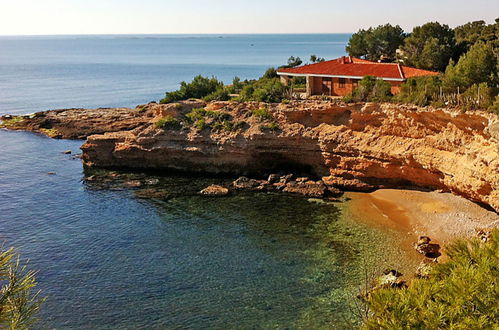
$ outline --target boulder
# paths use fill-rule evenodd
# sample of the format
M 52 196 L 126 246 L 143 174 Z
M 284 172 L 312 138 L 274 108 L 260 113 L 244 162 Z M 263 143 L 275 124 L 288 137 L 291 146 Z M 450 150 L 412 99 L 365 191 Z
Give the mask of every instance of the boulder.
M 240 177 L 232 183 L 232 185 L 235 189 L 242 190 L 254 190 L 261 185 L 263 181 L 252 179 L 250 179 L 246 177 Z
M 213 196 L 224 196 L 229 194 L 229 189 L 222 186 L 216 185 L 212 185 L 200 191 L 200 194 L 204 195 Z
M 284 192 L 298 194 L 309 197 L 313 197 L 320 198 L 324 197 L 326 192 L 326 186 L 320 181 L 316 182 L 312 181 L 302 182 L 292 181 L 287 183 L 285 188 L 283 190 Z
M 440 245 L 438 244 L 431 243 L 430 244 L 431 240 L 428 236 L 420 236 L 417 243 L 416 243 L 414 247 L 419 253 L 424 255 L 427 257 L 432 258 L 436 258 L 440 256 Z

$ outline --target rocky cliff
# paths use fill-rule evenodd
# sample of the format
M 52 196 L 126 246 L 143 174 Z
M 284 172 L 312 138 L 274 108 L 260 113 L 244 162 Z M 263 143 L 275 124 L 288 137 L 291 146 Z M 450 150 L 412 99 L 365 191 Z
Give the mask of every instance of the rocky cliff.
M 497 115 L 480 112 L 465 113 L 387 104 L 344 104 L 327 101 L 295 101 L 285 104 L 273 104 L 217 102 L 207 104 L 192 101 L 179 104 L 160 105 L 152 104 L 142 107 L 142 118 L 147 118 L 148 124 L 142 124 L 135 129 L 90 136 L 82 148 L 84 162 L 87 166 L 169 169 L 215 173 L 252 174 L 285 171 L 305 172 L 321 178 L 327 186 L 348 190 L 365 191 L 383 187 L 415 186 L 454 192 L 474 201 L 486 204 L 499 211 L 499 119 Z M 191 110 L 204 107 L 205 111 Z

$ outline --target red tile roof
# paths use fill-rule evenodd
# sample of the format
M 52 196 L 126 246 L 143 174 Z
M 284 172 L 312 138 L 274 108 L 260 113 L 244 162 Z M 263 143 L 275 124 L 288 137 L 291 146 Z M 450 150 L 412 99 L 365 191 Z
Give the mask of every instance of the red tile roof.
M 413 77 L 429 75 L 438 75 L 438 73 L 433 71 L 423 70 L 405 66 L 395 63 L 383 63 L 373 62 L 361 59 L 349 57 L 342 57 L 337 59 L 293 68 L 283 68 L 277 70 L 278 74 L 284 75 L 286 74 L 335 76 L 344 77 L 356 77 L 373 76 L 386 79 L 403 80 Z

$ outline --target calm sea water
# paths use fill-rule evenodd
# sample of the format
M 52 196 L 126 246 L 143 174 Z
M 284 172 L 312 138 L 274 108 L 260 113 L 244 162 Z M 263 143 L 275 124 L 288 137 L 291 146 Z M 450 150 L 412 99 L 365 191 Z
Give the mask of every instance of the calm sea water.
M 172 197 L 167 201 L 138 200 L 134 190 L 120 187 L 101 187 L 86 183 L 81 162 L 61 153 L 68 149 L 78 152 L 81 141 L 53 140 L 35 134 L 0 130 L 0 240 L 7 246 L 14 246 L 38 273 L 39 287 L 47 298 L 40 316 L 39 328 L 133 329 L 158 328 L 316 328 L 343 327 L 347 319 L 353 318 L 349 308 L 350 294 L 360 282 L 362 267 L 366 262 L 378 262 L 386 247 L 381 234 L 352 221 L 344 213 L 343 203 L 319 203 L 298 197 L 272 194 L 239 194 L 217 199 L 197 196 L 197 191 L 212 183 L 227 183 L 226 179 L 157 175 L 157 185 Z M 160 99 L 163 93 L 198 74 L 215 75 L 228 82 L 236 75 L 245 78 L 256 78 L 268 67 L 283 63 L 291 55 L 307 58 L 311 53 L 330 58 L 343 54 L 347 35 L 258 35 L 228 36 L 126 36 L 82 37 L 0 37 L 0 112 L 21 114 L 48 109 L 70 107 L 129 106 Z M 133 178 L 150 178 L 151 174 L 126 174 Z
M 327 35 L 208 35 L 84 36 L 34 37 L 0 37 L 0 113 L 27 113 L 55 108 L 84 107 L 131 106 L 162 98 L 165 91 L 176 89 L 180 81 L 189 80 L 199 74 L 209 76 L 213 75 L 229 83 L 236 75 L 243 79 L 258 78 L 268 67 L 285 64 L 289 56 L 298 56 L 307 61 L 311 54 L 333 59 L 344 54 L 349 35 L 345 34 Z

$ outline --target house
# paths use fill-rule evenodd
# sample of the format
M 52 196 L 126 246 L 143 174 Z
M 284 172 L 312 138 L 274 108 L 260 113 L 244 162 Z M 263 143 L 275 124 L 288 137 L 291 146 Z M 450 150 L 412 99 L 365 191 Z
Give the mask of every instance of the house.
M 392 94 L 397 94 L 400 90 L 401 84 L 409 78 L 421 76 L 438 75 L 438 73 L 431 71 L 418 69 L 395 63 L 379 63 L 351 57 L 344 56 L 340 58 L 323 62 L 291 68 L 281 68 L 276 71 L 285 85 L 288 85 L 292 77 L 306 77 L 307 87 L 307 95 L 320 95 L 343 96 L 352 92 L 357 86 L 359 81 L 366 76 L 373 76 L 385 80 L 392 86 L 391 89 Z

